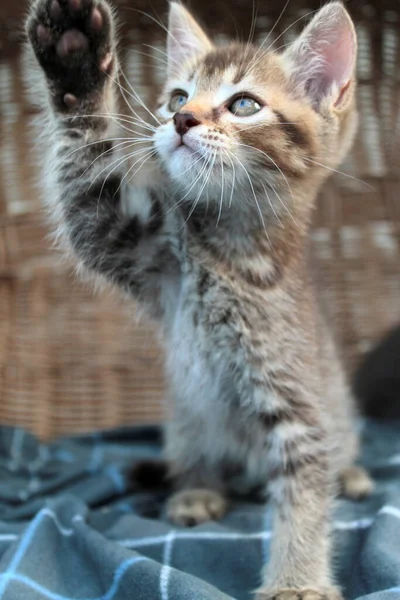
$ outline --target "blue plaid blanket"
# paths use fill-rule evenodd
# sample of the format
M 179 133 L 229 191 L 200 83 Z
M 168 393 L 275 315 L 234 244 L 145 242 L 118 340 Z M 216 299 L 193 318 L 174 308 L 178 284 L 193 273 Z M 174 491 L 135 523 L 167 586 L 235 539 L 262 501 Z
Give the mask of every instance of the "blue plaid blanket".
M 248 600 L 259 583 L 261 565 L 268 560 L 271 526 L 271 507 L 247 503 L 237 503 L 223 521 L 186 529 L 172 528 L 163 516 L 164 499 L 163 493 L 128 493 L 127 473 L 137 459 L 157 456 L 160 451 L 160 431 L 154 427 L 110 431 L 60 440 L 48 445 L 41 444 L 32 436 L 20 429 L 0 428 L 0 600 L 228 600 Z M 334 517 L 335 562 L 337 577 L 347 599 L 371 596 L 372 600 L 400 597 L 400 423 L 381 425 L 370 423 L 364 429 L 363 461 L 369 468 L 378 484 L 374 496 L 361 503 L 338 499 Z

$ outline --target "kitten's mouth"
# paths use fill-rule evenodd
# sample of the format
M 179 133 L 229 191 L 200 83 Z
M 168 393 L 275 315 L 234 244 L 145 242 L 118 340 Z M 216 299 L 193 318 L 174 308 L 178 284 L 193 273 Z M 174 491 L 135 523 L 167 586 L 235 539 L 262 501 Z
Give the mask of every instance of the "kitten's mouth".
M 174 147 L 173 151 L 181 150 L 187 150 L 193 153 L 197 153 L 201 152 L 201 143 L 197 139 L 190 136 L 187 133 L 183 135 L 175 134 Z
M 178 142 L 174 151 L 184 152 L 191 155 L 195 155 L 199 157 L 204 157 L 204 151 L 201 143 L 196 140 L 191 139 L 187 139 L 186 136 L 180 138 Z
M 183 149 L 184 149 L 193 153 L 197 151 L 194 149 L 189 145 L 182 141 L 177 147 L 176 150 Z
M 190 150 L 193 150 L 193 148 L 188 141 L 189 140 L 186 140 L 182 137 L 180 137 L 178 141 L 177 145 L 175 149 L 184 148 L 186 148 Z
M 174 152 L 185 155 L 188 157 L 192 157 L 196 156 L 198 157 L 202 156 L 202 154 L 198 148 L 195 148 L 184 141 L 183 140 L 175 147 Z

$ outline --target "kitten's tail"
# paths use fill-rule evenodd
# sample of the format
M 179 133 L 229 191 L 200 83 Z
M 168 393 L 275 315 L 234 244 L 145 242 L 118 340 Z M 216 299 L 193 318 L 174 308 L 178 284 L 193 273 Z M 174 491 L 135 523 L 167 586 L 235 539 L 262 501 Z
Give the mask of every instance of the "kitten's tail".
M 382 340 L 365 356 L 356 372 L 353 383 L 353 390 L 360 404 L 360 408 L 366 416 L 378 419 L 400 419 L 400 325 L 384 336 Z

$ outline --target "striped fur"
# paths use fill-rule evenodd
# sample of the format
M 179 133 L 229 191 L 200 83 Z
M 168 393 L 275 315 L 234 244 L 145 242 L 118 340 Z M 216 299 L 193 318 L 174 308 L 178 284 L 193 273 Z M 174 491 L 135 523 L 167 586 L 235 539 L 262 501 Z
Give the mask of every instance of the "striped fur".
M 350 146 L 356 123 L 353 79 L 342 85 L 340 71 L 332 70 L 332 86 L 318 80 L 325 63 L 318 61 L 318 33 L 328 20 L 348 44 L 356 44 L 350 19 L 338 3 L 329 4 L 287 54 L 264 52 L 250 45 L 235 44 L 216 49 L 188 12 L 178 5 L 171 4 L 168 79 L 160 100 L 156 127 L 136 121 L 137 143 L 148 143 L 155 153 L 133 181 L 127 177 L 141 157 L 124 162 L 128 147 L 114 139 L 122 135 L 108 111 L 115 113 L 117 89 L 114 80 L 118 72 L 113 14 L 105 0 L 35 0 L 26 26 L 31 47 L 44 75 L 47 95 L 45 182 L 46 200 L 60 238 L 85 270 L 121 288 L 160 322 L 165 341 L 173 416 L 166 428 L 166 454 L 171 476 L 182 489 L 170 500 L 168 515 L 179 524 L 194 524 L 223 514 L 229 494 L 269 493 L 276 506 L 272 556 L 258 598 L 337 598 L 329 564 L 330 507 L 342 473 L 345 488 L 361 496 L 371 485 L 365 473 L 351 468 L 357 455 L 353 402 L 327 325 L 320 311 L 308 267 L 308 231 L 316 195 L 328 173 L 320 164 L 335 168 Z M 183 88 L 189 95 L 184 110 L 192 112 L 200 124 L 186 133 L 189 146 L 179 147 L 168 103 L 173 88 Z M 226 109 L 237 93 L 249 93 L 264 106 L 259 113 L 241 121 Z M 310 85 L 298 60 L 309 51 L 313 53 Z M 351 476 L 357 477 L 357 486 L 351 486 Z M 151 130 L 150 141 L 141 135 Z

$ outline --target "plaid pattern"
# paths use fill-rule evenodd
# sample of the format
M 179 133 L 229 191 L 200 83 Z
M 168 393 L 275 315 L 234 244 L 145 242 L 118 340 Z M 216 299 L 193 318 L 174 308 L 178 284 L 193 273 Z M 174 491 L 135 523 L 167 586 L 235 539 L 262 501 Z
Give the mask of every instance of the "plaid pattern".
M 259 583 L 261 564 L 268 560 L 271 526 L 271 508 L 256 504 L 236 503 L 224 521 L 187 529 L 172 529 L 163 517 L 164 496 L 157 494 L 128 494 L 126 483 L 126 471 L 137 458 L 156 456 L 160 450 L 160 432 L 154 427 L 119 430 L 60 440 L 49 445 L 43 445 L 21 429 L 0 428 L 0 600 L 228 600 L 250 600 L 252 591 Z M 347 598 L 359 598 L 369 594 L 375 600 L 400 597 L 400 424 L 379 425 L 371 423 L 364 428 L 364 463 L 368 465 L 377 483 L 377 489 L 371 498 L 361 504 L 339 499 L 335 511 L 335 560 L 337 576 Z

